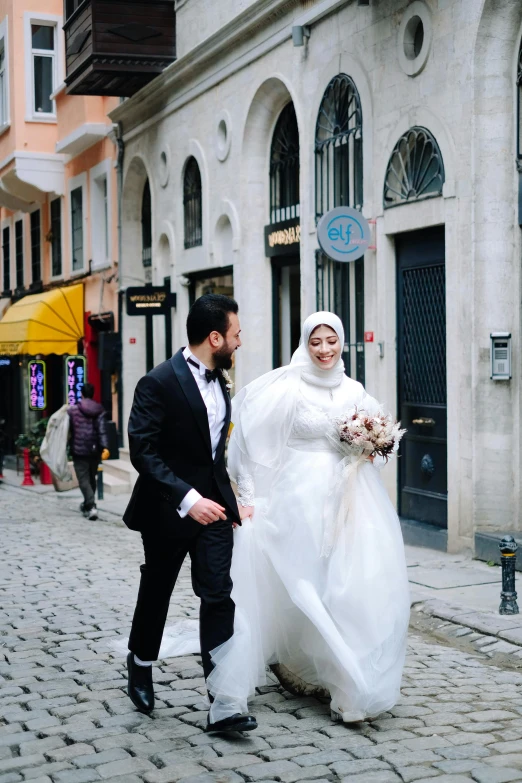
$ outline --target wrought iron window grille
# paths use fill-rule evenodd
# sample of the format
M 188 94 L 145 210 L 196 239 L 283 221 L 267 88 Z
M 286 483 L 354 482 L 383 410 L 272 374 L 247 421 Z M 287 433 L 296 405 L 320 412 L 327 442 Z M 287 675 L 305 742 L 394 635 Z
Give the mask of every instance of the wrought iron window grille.
M 401 295 L 404 303 L 402 332 L 404 336 L 402 379 L 404 400 L 412 403 L 445 405 L 446 399 L 446 321 L 445 298 L 445 268 L 443 264 L 404 270 Z
M 298 217 L 300 213 L 299 206 L 300 198 L 299 189 L 300 185 L 299 134 L 295 109 L 293 103 L 289 103 L 281 112 L 274 131 L 271 148 L 270 163 L 270 223 L 277 223 Z
M 202 189 L 200 169 L 196 160 L 194 157 L 190 157 L 187 162 L 185 170 L 184 181 L 184 247 L 187 249 L 202 245 Z
M 363 175 L 362 144 L 362 110 L 358 92 L 352 79 L 343 73 L 333 78 L 326 90 L 320 107 L 316 125 L 315 144 L 316 178 L 316 222 L 327 211 L 336 206 L 351 206 L 358 209 L 362 209 Z
M 386 172 L 383 197 L 384 209 L 406 203 L 441 196 L 445 179 L 443 159 L 438 145 L 434 137 L 427 129 L 420 127 L 413 127 L 399 139 L 391 155 Z
M 347 74 L 339 74 L 332 79 L 325 92 L 318 114 L 315 137 L 315 161 L 316 183 L 315 210 L 316 222 L 329 210 L 338 206 L 348 206 L 361 210 L 363 202 L 363 120 L 360 98 L 354 82 Z M 338 314 L 345 326 L 346 338 L 343 353 L 347 373 L 364 384 L 365 378 L 364 309 L 364 259 L 349 263 L 334 262 L 318 249 L 316 253 L 316 297 L 318 310 L 326 310 Z

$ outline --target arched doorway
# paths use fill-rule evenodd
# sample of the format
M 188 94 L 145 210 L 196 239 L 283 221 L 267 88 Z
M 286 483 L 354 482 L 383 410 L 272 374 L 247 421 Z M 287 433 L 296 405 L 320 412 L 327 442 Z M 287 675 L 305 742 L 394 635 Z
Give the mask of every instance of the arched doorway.
M 289 363 L 293 352 L 297 349 L 300 336 L 301 286 L 300 265 L 300 195 L 299 132 L 294 105 L 290 101 L 280 113 L 272 138 L 270 160 L 270 224 L 266 227 L 267 243 L 267 254 L 271 258 L 273 301 L 273 366 L 277 367 Z
M 315 139 L 315 207 L 317 223 L 329 209 L 340 206 L 348 206 L 361 210 L 363 200 L 363 129 L 360 96 L 353 81 L 347 74 L 339 74 L 331 80 L 325 91 L 317 117 Z M 364 337 L 364 259 L 349 263 L 339 263 L 328 258 L 322 251 L 318 251 L 316 259 L 317 291 L 317 309 L 335 312 L 342 320 L 345 327 L 346 339 L 343 353 L 347 374 L 364 384 L 365 372 Z
M 444 225 L 399 234 L 396 240 L 397 274 L 397 366 L 399 417 L 407 430 L 401 446 L 399 464 L 399 513 L 404 518 L 443 527 L 447 527 L 447 413 L 445 236 Z M 445 177 L 442 155 L 434 137 L 427 128 L 413 127 L 401 136 L 394 148 L 386 171 L 383 199 L 385 209 L 398 208 L 402 205 L 441 196 Z

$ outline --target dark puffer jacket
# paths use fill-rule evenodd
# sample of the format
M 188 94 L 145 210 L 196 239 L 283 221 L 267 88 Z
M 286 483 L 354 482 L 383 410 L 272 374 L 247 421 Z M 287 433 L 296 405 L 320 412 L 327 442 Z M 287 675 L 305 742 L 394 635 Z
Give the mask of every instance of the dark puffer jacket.
M 103 450 L 108 447 L 108 442 L 106 420 L 106 413 L 103 406 L 91 399 L 83 398 L 78 405 L 71 406 L 68 412 L 70 419 L 70 434 L 71 452 L 74 457 L 81 457 L 100 456 Z

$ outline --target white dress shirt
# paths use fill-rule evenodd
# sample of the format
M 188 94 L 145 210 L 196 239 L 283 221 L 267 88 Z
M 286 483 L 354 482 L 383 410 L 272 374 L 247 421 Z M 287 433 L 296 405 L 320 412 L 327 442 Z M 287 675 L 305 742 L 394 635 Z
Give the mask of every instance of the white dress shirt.
M 226 403 L 223 391 L 218 380 L 207 382 L 205 375 L 208 368 L 196 357 L 191 352 L 188 346 L 183 352 L 185 360 L 191 359 L 198 367 L 191 363 L 187 362 L 197 384 L 207 410 L 212 452 L 212 457 L 214 460 L 217 451 L 226 417 Z M 182 518 L 186 517 L 192 507 L 202 497 L 196 489 L 191 489 L 186 495 L 178 508 L 178 512 Z

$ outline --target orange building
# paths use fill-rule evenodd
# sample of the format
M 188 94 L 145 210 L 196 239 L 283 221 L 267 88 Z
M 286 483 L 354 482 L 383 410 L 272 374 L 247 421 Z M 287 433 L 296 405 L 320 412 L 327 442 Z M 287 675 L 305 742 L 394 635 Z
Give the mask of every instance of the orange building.
M 115 97 L 66 95 L 62 0 L 0 0 L 0 403 L 0 419 L 6 419 L 8 445 L 38 417 L 55 411 L 66 401 L 67 381 L 64 356 L 79 354 L 87 359 L 87 379 L 96 386 L 96 398 L 104 404 L 112 420 L 117 423 L 118 325 L 118 233 L 117 148 L 112 125 L 107 115 L 119 102 Z M 29 363 L 35 357 L 46 362 L 45 409 L 31 413 Z

